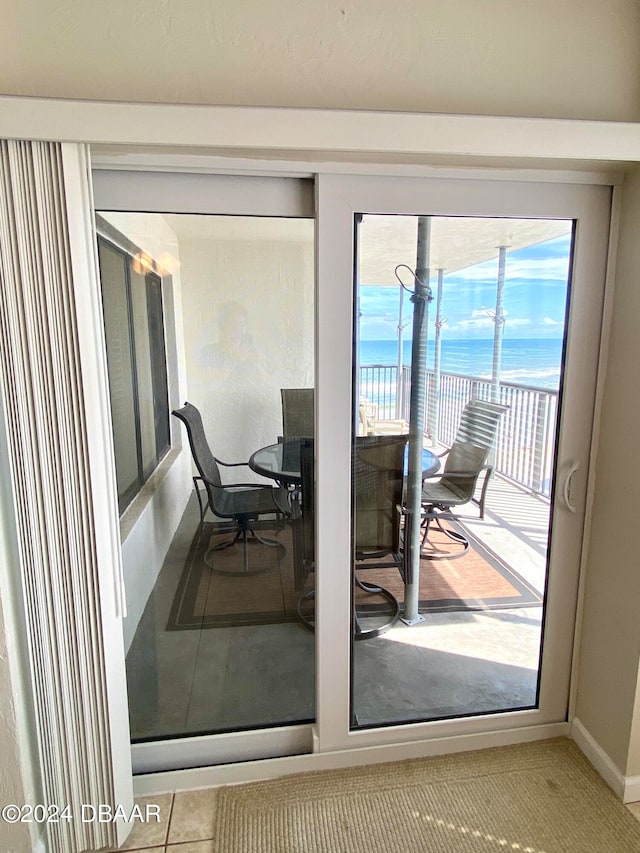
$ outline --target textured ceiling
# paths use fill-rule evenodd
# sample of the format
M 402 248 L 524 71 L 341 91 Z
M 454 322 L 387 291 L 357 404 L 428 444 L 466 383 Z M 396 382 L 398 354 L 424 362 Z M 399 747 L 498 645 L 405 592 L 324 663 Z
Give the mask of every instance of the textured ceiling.
M 440 268 L 449 273 L 466 268 L 498 256 L 498 246 L 506 246 L 509 252 L 570 233 L 572 226 L 572 220 L 521 219 L 466 217 L 430 217 L 431 236 L 428 265 L 433 273 Z M 399 285 L 394 271 L 398 264 L 405 264 L 413 269 L 416 265 L 418 216 L 366 215 L 362 221 L 360 233 L 360 281 L 362 285 Z M 404 283 L 412 285 L 411 277 L 406 269 L 402 275 Z

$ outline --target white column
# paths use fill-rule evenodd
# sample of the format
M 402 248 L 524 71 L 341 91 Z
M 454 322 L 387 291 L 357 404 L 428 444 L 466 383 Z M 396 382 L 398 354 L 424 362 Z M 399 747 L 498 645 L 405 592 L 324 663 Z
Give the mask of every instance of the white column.
M 444 269 L 438 268 L 438 287 L 436 303 L 435 335 L 434 346 L 434 375 L 433 392 L 430 409 L 431 413 L 430 423 L 431 439 L 432 446 L 436 447 L 439 442 L 439 424 L 441 389 L 441 329 L 444 322 L 442 318 L 443 278 Z
M 428 304 L 432 297 L 429 285 L 429 262 L 431 227 L 431 217 L 419 216 L 418 222 L 417 254 L 414 293 L 412 297 L 414 311 L 412 345 L 410 412 L 409 461 L 407 480 L 407 523 L 405 533 L 405 596 L 403 621 L 410 626 L 424 620 L 419 611 L 419 587 L 420 573 L 422 474 L 422 452 L 424 444 L 426 391 L 426 372 L 428 313 Z
M 402 380 L 403 366 L 403 334 L 404 330 L 403 317 L 404 286 L 399 288 L 399 304 L 398 315 L 397 338 L 397 365 L 396 388 L 396 400 L 395 417 L 398 419 L 402 418 L 403 406 L 402 392 L 403 386 Z
M 492 398 L 494 402 L 498 402 L 500 395 L 500 379 L 502 352 L 502 342 L 504 327 L 503 294 L 504 286 L 507 246 L 499 246 L 499 252 L 496 303 L 495 312 L 493 316 L 493 320 L 495 325 L 494 332 L 493 358 L 492 373 Z

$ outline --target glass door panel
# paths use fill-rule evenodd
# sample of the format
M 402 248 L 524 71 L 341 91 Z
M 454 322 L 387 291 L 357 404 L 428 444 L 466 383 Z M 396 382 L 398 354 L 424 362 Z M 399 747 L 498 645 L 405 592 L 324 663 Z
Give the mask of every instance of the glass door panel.
M 317 480 L 318 560 L 322 581 L 318 604 L 319 750 L 359 748 L 495 733 L 509 729 L 549 726 L 550 737 L 567 716 L 604 293 L 611 194 L 609 187 L 514 181 L 326 175 L 318 180 L 318 451 Z M 401 461 L 390 449 L 394 441 L 409 446 Z M 346 537 L 338 518 L 348 514 L 350 522 Z M 330 375 L 334 394 L 322 392 Z M 464 496 L 471 484 L 475 501 Z M 398 536 L 387 536 L 395 523 Z
M 538 708 L 557 436 L 561 405 L 574 231 L 573 220 L 403 215 L 357 214 L 353 395 L 357 405 L 352 451 L 354 590 L 350 720 L 351 730 Z
M 116 369 L 127 356 L 127 422 L 114 411 L 117 471 L 126 464 L 140 472 L 139 488 L 121 517 L 128 616 L 124 624 L 131 733 L 134 743 L 310 723 L 315 717 L 315 651 L 313 634 L 298 620 L 297 603 L 305 585 L 295 548 L 300 508 L 300 438 L 314 439 L 314 221 L 298 218 L 101 212 L 97 216 L 100 238 L 107 346 L 113 407 L 122 395 Z M 283 422 L 283 390 L 302 390 L 295 448 Z

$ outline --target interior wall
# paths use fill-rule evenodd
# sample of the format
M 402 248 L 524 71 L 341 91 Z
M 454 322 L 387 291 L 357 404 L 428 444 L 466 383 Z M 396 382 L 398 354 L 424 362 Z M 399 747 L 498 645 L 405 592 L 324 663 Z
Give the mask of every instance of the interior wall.
M 106 100 L 319 107 L 620 120 L 637 120 L 640 115 L 638 47 L 640 43 L 640 8 L 636 0 L 453 0 L 404 0 L 400 7 L 388 0 L 326 0 L 322 3 L 301 3 L 296 0 L 243 0 L 191 0 L 176 4 L 161 0 L 65 0 L 44 4 L 36 0 L 5 0 L 0 38 L 0 77 L 4 94 Z
M 637 428 L 640 417 L 640 399 L 636 393 L 639 350 L 638 321 L 640 314 L 640 243 L 637 238 L 640 221 L 640 170 L 628 176 L 624 186 L 619 247 L 617 261 L 613 319 L 597 461 L 593 521 L 585 582 L 585 596 L 576 713 L 578 718 L 624 775 L 640 775 L 640 743 L 638 739 L 638 720 L 634 720 L 640 651 L 640 577 L 637 542 L 634 534 L 638 524 L 637 509 L 640 504 L 640 487 Z
M 37 746 L 34 706 L 31 691 L 30 659 L 23 601 L 23 589 L 16 528 L 8 439 L 5 423 L 5 402 L 0 398 L 0 805 L 34 803 L 43 801 L 36 769 L 40 765 L 36 758 Z M 29 853 L 35 849 L 43 830 L 42 825 L 22 823 L 8 823 L 0 821 L 0 838 L 6 850 L 18 853 Z
M 19 729 L 13 697 L 14 685 L 12 681 L 8 658 L 3 612 L 0 606 L 0 803 L 5 804 L 13 803 L 19 805 L 26 802 L 23 780 L 20 770 L 20 756 Z M 32 848 L 28 825 L 23 823 L 3 823 L 0 827 L 0 840 L 6 845 L 5 849 L 23 853 L 28 853 Z
M 244 217 L 209 217 L 207 234 L 181 240 L 185 349 L 190 401 L 200 409 L 212 453 L 226 462 L 246 462 L 256 449 L 275 442 L 282 433 L 281 387 L 314 387 L 314 315 L 313 222 L 309 220 L 266 220 L 274 229 L 263 235 L 261 223 Z M 225 482 L 232 482 L 234 476 L 244 482 L 256 479 L 247 468 L 225 474 Z M 236 232 L 245 228 L 247 233 L 241 237 Z M 226 229 L 230 222 L 234 227 L 231 233 Z

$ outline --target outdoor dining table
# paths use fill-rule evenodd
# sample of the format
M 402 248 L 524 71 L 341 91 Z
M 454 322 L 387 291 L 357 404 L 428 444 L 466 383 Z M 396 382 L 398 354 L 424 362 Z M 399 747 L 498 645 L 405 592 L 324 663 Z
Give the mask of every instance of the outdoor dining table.
M 249 466 L 255 473 L 275 480 L 282 486 L 291 488 L 293 493 L 302 487 L 301 455 L 300 450 L 303 439 L 289 439 L 261 448 L 252 454 L 248 462 Z M 306 578 L 302 555 L 303 549 L 301 535 L 302 516 L 297 500 L 292 499 L 291 527 L 293 542 L 295 587 L 302 592 Z M 423 479 L 436 473 L 440 467 L 440 458 L 427 448 L 423 448 L 422 455 Z M 355 639 L 365 639 L 376 636 L 391 626 L 392 622 L 382 628 L 365 631 L 361 630 L 357 614 L 354 609 Z M 408 445 L 405 449 L 404 459 L 405 477 L 407 473 L 409 456 Z M 398 603 L 394 596 L 380 587 L 379 591 L 395 603 L 398 608 Z M 308 628 L 312 626 L 305 620 L 299 608 L 299 615 Z M 313 595 L 313 591 L 309 591 L 303 597 Z
M 301 440 L 295 439 L 278 442 L 262 448 L 253 453 L 249 460 L 249 466 L 254 472 L 266 477 L 271 478 L 285 485 L 300 486 L 302 477 L 300 467 L 300 448 Z M 437 473 L 440 467 L 440 458 L 426 447 L 422 449 L 422 475 L 423 479 Z M 405 451 L 405 474 L 407 473 L 408 459 L 408 447 Z

